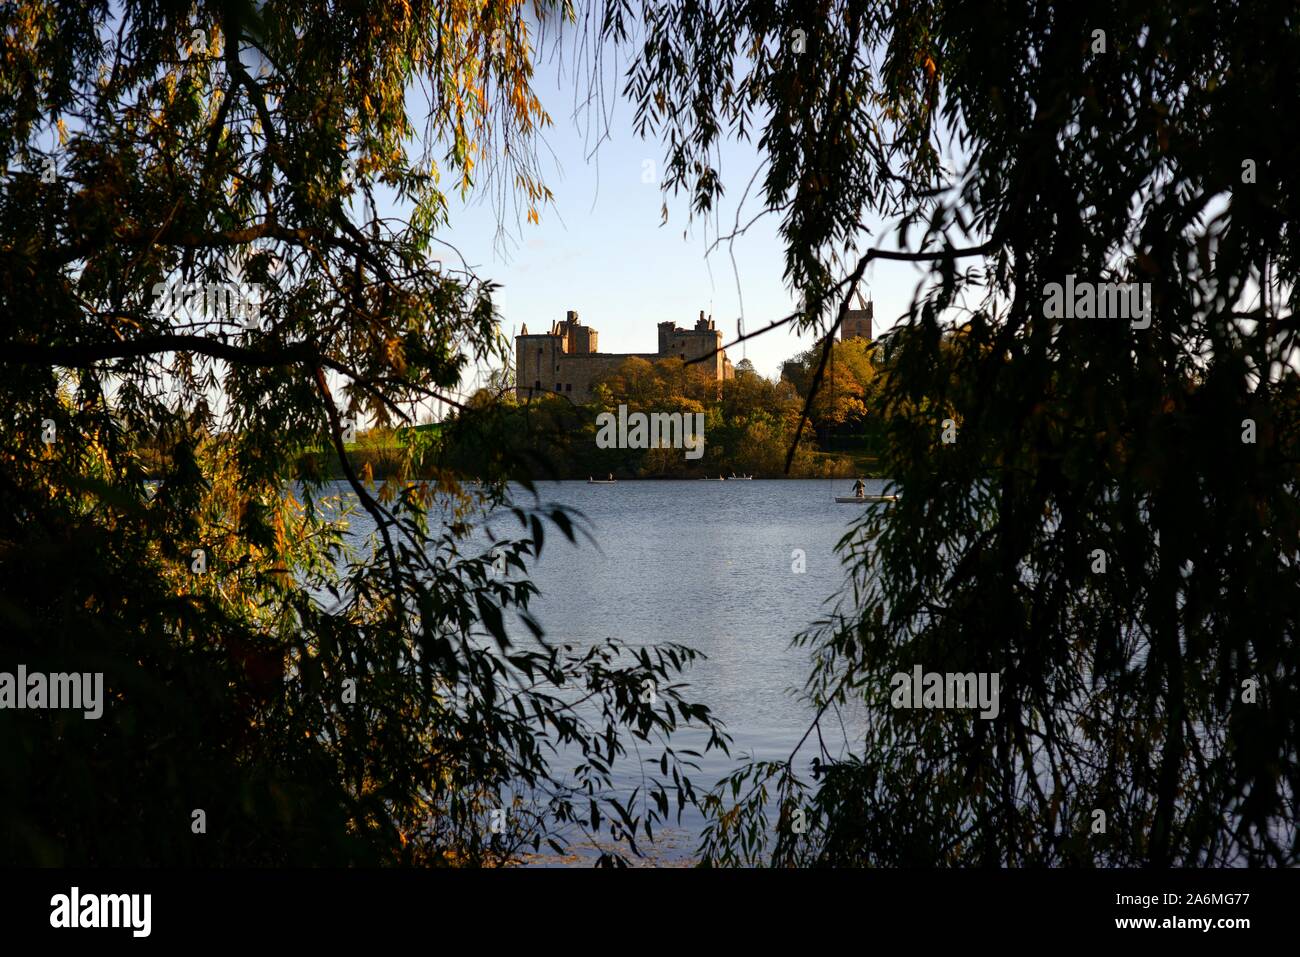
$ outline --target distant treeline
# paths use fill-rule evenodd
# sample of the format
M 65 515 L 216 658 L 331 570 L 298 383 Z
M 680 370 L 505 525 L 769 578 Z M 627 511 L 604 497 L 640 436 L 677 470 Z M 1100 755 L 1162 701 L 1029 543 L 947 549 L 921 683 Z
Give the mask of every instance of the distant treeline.
M 380 427 L 361 431 L 345 447 L 350 465 L 362 480 L 398 477 L 425 478 L 444 471 L 472 477 L 579 479 L 612 474 L 620 478 L 687 478 L 736 474 L 767 478 L 803 478 L 875 476 L 884 427 L 875 397 L 878 387 L 877 348 L 863 339 L 836 343 L 833 362 L 824 374 L 788 473 L 785 464 L 820 360 L 820 344 L 785 363 L 777 381 L 762 377 L 742 360 L 733 379 L 720 384 L 709 380 L 700 367 L 669 358 L 653 362 L 633 356 L 593 386 L 590 398 L 581 405 L 558 393 L 517 400 L 511 382 L 480 391 L 446 421 L 407 428 Z M 597 440 L 601 413 L 617 415 L 620 405 L 629 413 L 703 415 L 704 454 L 689 459 L 684 448 L 601 448 Z M 298 459 L 299 476 L 346 477 L 333 448 L 303 448 Z M 171 442 L 144 442 L 138 451 L 149 475 L 161 475 L 173 460 Z
M 511 460 L 537 477 L 567 479 L 612 475 L 622 478 L 691 478 L 733 473 L 761 477 L 841 477 L 874 473 L 875 455 L 881 429 L 871 410 L 875 374 L 872 345 L 864 340 L 850 340 L 836 345 L 834 373 L 825 375 L 788 473 L 785 466 L 820 354 L 820 346 L 788 361 L 778 382 L 763 377 L 742 361 L 734 379 L 719 384 L 707 378 L 701 367 L 670 358 L 652 361 L 633 356 L 593 386 L 589 399 L 580 405 L 557 393 L 519 400 L 511 388 L 481 392 L 450 421 L 442 439 L 444 462 L 453 469 L 471 474 L 495 473 Z M 690 459 L 683 448 L 602 448 L 597 440 L 602 412 L 617 415 L 621 405 L 628 413 L 703 415 L 704 454 Z

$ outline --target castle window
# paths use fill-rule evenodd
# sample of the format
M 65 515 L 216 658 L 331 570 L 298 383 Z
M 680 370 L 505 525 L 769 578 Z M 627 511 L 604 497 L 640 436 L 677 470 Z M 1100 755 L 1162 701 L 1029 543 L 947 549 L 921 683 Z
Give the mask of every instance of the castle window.
M 557 392 L 560 392 L 562 389 L 561 383 L 557 382 L 556 389 Z
M 565 386 L 566 387 L 565 391 L 567 392 L 571 392 L 572 390 L 572 384 L 570 383 Z
M 536 380 L 535 383 L 535 389 L 539 391 L 541 390 L 542 386 L 540 380 Z

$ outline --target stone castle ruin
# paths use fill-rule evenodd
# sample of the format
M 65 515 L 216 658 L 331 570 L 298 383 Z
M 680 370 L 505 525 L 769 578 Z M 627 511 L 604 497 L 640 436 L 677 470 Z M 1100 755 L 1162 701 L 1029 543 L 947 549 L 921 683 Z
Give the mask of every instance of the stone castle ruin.
M 868 300 L 864 301 L 859 296 L 859 308 L 847 310 L 841 329 L 840 337 L 842 341 L 856 338 L 871 341 L 873 333 L 874 305 L 872 301 Z
M 870 300 L 865 300 L 858 296 L 858 308 L 848 309 L 840 329 L 840 340 L 862 339 L 870 344 L 873 335 L 874 303 Z M 782 364 L 782 378 L 794 382 L 798 374 L 799 364 L 793 359 Z M 825 343 L 823 338 L 819 343 Z
M 529 334 L 526 324 L 515 340 L 516 390 L 519 398 L 558 392 L 577 402 L 584 402 L 589 398 L 593 384 L 633 356 L 651 361 L 677 357 L 685 361 L 710 356 L 696 365 L 718 383 L 734 377 L 734 368 L 722 349 L 722 334 L 702 311 L 693 329 L 679 329 L 672 320 L 658 323 L 658 351 L 654 353 L 600 353 L 597 348 L 598 331 L 579 322 L 577 311 L 568 311 L 565 321 L 555 321 L 549 333 Z

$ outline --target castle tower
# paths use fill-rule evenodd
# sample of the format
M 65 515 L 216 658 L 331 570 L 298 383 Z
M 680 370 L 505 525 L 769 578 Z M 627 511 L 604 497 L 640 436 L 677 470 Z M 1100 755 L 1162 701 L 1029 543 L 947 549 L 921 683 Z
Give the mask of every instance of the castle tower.
M 721 350 L 722 336 L 711 317 L 706 318 L 702 310 L 693 329 L 681 329 L 671 320 L 658 323 L 657 350 L 652 353 L 610 354 L 598 352 L 598 331 L 581 323 L 576 311 L 568 310 L 564 319 L 552 322 L 549 333 L 529 334 L 526 323 L 515 340 L 516 394 L 521 399 L 544 394 L 560 393 L 578 403 L 589 399 L 596 382 L 614 371 L 631 355 L 651 361 L 672 357 L 684 360 L 701 359 L 703 368 L 719 383 L 734 376 L 734 368 Z
M 841 341 L 857 338 L 866 339 L 869 343 L 872 339 L 873 313 L 873 302 L 869 300 L 864 304 L 859 296 L 859 309 L 849 309 L 841 326 Z

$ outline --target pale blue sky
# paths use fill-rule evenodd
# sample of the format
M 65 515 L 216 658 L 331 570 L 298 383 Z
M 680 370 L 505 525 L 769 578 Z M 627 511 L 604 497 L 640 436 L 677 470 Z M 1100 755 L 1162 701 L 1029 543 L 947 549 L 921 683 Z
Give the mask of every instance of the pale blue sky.
M 689 223 L 687 197 L 668 197 L 669 220 L 662 226 L 660 181 L 662 154 L 658 144 L 637 139 L 632 127 L 633 108 L 625 101 L 614 102 L 609 136 L 593 154 L 573 114 L 573 87 L 557 82 L 554 67 L 544 62 L 538 68 L 537 92 L 555 124 L 545 134 L 543 178 L 555 195 L 554 206 L 543 211 L 540 225 L 508 223 L 511 235 L 506 244 L 498 241 L 496 212 L 488 202 L 451 203 L 451 229 L 444 235 L 480 274 L 501 284 L 496 301 L 507 336 L 527 324 L 530 332 L 541 332 L 571 309 L 599 332 L 601 352 L 641 352 L 655 349 L 657 322 L 671 319 L 681 326 L 691 326 L 701 310 L 711 313 L 727 342 L 735 338 L 742 297 L 747 332 L 789 314 L 796 300 L 783 283 L 783 253 L 774 216 L 763 219 L 735 242 L 735 271 L 724 243 L 708 256 L 704 253 L 719 231 L 732 231 L 737 206 L 759 158 L 751 144 L 730 144 L 723 150 L 720 167 L 726 191 L 719 221 Z M 911 300 L 919 268 L 908 264 L 880 262 L 872 264 L 862 291 L 874 297 L 876 333 L 891 325 Z M 782 328 L 746 343 L 745 352 L 761 374 L 776 377 L 782 361 L 812 344 L 812 336 L 799 338 Z M 757 182 L 741 219 L 742 224 L 760 210 Z M 646 161 L 654 162 L 652 183 L 643 182 Z M 739 345 L 727 353 L 734 363 L 742 358 Z

